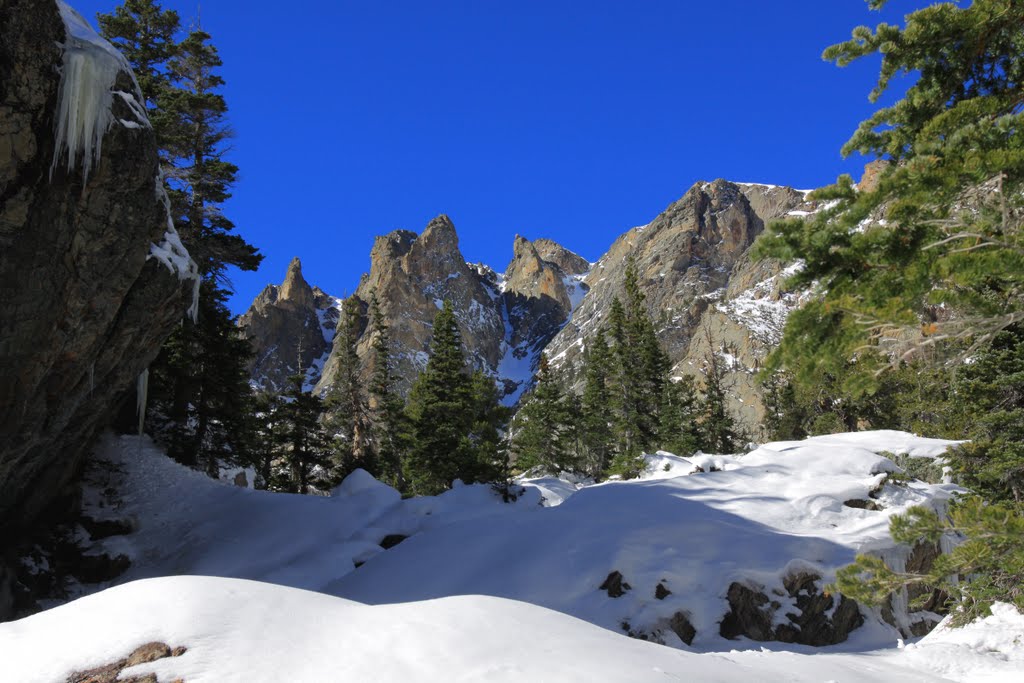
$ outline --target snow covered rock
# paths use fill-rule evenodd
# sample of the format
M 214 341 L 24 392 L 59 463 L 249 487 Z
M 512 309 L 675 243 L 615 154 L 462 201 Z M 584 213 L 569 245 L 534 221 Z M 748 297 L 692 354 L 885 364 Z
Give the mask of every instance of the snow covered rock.
M 10 545 L 43 510 L 69 494 L 67 487 L 99 427 L 105 424 L 122 393 L 148 365 L 193 298 L 192 263 L 183 249 L 174 252 L 180 272 L 171 272 L 152 252 L 167 246 L 168 235 L 174 236 L 165 207 L 154 189 L 159 174 L 156 141 L 141 106 L 134 79 L 121 57 L 71 7 L 53 0 L 7 0 L 0 8 L 0 208 L 0 435 L 0 535 Z

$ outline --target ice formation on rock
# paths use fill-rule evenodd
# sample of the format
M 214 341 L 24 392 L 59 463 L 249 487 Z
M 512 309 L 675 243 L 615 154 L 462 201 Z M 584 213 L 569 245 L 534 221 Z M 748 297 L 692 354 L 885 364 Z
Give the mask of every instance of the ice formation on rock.
M 128 104 L 137 121 L 120 120 L 126 127 L 150 126 L 145 110 L 141 93 L 126 59 L 108 42 L 96 33 L 81 15 L 62 0 L 56 0 L 67 33 L 62 48 L 61 77 L 55 121 L 56 144 L 50 171 L 51 176 L 65 155 L 68 171 L 80 163 L 86 181 L 90 171 L 100 158 L 103 137 L 114 121 L 112 109 L 115 94 Z M 133 78 L 134 92 L 130 93 L 113 89 L 118 75 L 122 70 Z

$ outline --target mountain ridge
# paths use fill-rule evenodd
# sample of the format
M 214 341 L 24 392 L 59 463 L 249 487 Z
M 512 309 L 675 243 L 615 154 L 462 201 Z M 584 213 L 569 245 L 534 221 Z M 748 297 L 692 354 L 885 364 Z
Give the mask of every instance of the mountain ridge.
M 357 349 L 366 376 L 371 341 L 366 333 L 365 309 L 375 292 L 393 340 L 393 355 L 399 390 L 405 392 L 426 363 L 433 317 L 445 298 L 452 302 L 470 365 L 495 377 L 506 405 L 515 405 L 529 387 L 541 354 L 546 353 L 574 385 L 578 385 L 586 339 L 604 324 L 611 300 L 622 293 L 625 260 L 630 256 L 636 262 L 652 319 L 672 362 L 674 375 L 701 374 L 703 360 L 712 351 L 727 356 L 733 409 L 749 432 L 756 428 L 764 414 L 754 372 L 776 342 L 789 309 L 799 303 L 797 296 L 784 292 L 784 263 L 752 260 L 749 249 L 772 219 L 811 215 L 819 206 L 807 198 L 808 192 L 784 186 L 701 180 L 648 223 L 625 231 L 594 264 L 552 239 L 513 236 L 513 257 L 502 273 L 487 265 L 468 263 L 459 250 L 458 234 L 450 218 L 443 214 L 431 220 L 420 234 L 400 229 L 377 237 L 371 252 L 371 268 L 362 276 L 354 295 L 365 321 Z M 310 337 L 295 321 L 277 331 L 285 336 L 270 344 L 253 314 L 254 308 L 276 305 L 265 296 L 270 284 L 239 321 L 255 344 L 258 358 L 268 358 L 272 347 L 294 349 L 286 336 Z M 315 391 L 325 392 L 337 371 L 337 355 L 311 339 L 307 343 L 322 355 L 306 352 L 303 370 Z M 266 375 L 281 376 L 272 363 L 254 363 L 254 382 L 262 386 Z M 306 302 L 304 320 L 312 320 L 315 308 Z

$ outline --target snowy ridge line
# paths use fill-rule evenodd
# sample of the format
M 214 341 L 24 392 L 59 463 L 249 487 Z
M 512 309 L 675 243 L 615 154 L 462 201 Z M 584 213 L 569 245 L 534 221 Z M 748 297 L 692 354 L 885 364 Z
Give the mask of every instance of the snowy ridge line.
M 51 179 L 63 156 L 67 156 L 67 168 L 70 172 L 80 161 L 85 182 L 100 158 L 103 138 L 115 120 L 112 112 L 113 98 L 115 94 L 127 103 L 137 121 L 117 120 L 129 128 L 150 127 L 140 88 L 126 59 L 117 49 L 99 35 L 79 13 L 62 0 L 55 0 L 65 27 L 65 41 L 60 46 L 62 50 L 61 76 L 55 120 L 56 143 L 50 169 Z M 112 90 L 117 77 L 120 72 L 128 73 L 134 83 L 134 93 Z

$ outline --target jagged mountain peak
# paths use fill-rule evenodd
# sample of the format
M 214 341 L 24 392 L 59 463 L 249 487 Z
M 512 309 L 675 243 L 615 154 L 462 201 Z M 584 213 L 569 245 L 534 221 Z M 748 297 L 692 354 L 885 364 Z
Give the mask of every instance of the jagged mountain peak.
M 315 298 L 313 289 L 303 277 L 300 258 L 296 256 L 290 262 L 283 282 L 278 291 L 279 300 L 290 302 L 297 306 L 307 306 L 313 303 Z

